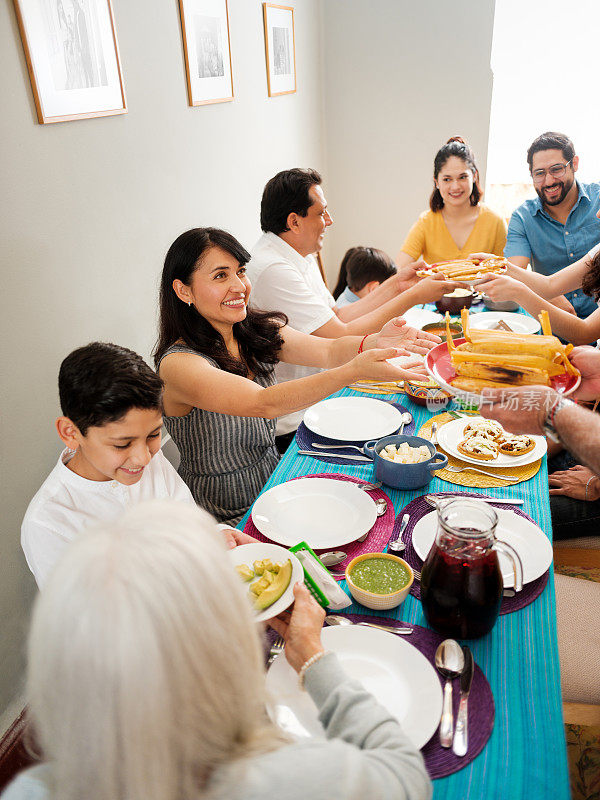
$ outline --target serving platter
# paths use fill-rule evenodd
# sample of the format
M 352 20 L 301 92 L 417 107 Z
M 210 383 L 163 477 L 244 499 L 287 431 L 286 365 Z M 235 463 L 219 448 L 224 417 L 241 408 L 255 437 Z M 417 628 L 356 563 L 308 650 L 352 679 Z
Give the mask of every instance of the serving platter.
M 442 692 L 439 680 L 432 665 L 415 647 L 396 635 L 368 627 L 325 627 L 322 632 L 322 643 L 326 650 L 335 652 L 349 678 L 357 680 L 398 720 L 407 736 L 417 748 L 422 748 L 436 731 L 442 711 Z M 300 689 L 296 672 L 292 669 L 283 656 L 278 656 L 267 673 L 266 686 L 272 701 L 269 712 L 276 723 L 295 738 L 315 737 L 325 740 L 325 732 L 318 718 L 317 709 L 307 692 Z
M 481 393 L 466 391 L 455 387 L 449 382 L 456 377 L 456 372 L 452 364 L 450 355 L 448 351 L 447 342 L 443 342 L 430 350 L 425 357 L 425 367 L 432 378 L 449 393 L 468 403 L 472 402 L 473 398 L 482 397 Z M 578 387 L 581 381 L 581 376 L 564 373 L 550 379 L 551 388 L 565 396 L 573 393 Z M 465 338 L 454 339 L 455 346 L 466 342 Z M 507 383 L 506 387 L 497 387 L 509 391 L 513 387 Z M 518 388 L 530 388 L 535 389 L 535 386 Z
M 483 421 L 484 417 L 476 416 L 469 417 L 457 419 L 440 426 L 438 430 L 438 444 L 446 453 L 462 461 L 478 465 L 483 469 L 494 468 L 498 467 L 503 468 L 523 466 L 533 463 L 543 457 L 547 451 L 547 442 L 545 437 L 534 435 L 530 437 L 536 442 L 533 450 L 520 456 L 512 456 L 499 452 L 497 459 L 487 460 L 478 459 L 465 455 L 458 450 L 458 443 L 465 439 L 464 429 L 467 424 Z

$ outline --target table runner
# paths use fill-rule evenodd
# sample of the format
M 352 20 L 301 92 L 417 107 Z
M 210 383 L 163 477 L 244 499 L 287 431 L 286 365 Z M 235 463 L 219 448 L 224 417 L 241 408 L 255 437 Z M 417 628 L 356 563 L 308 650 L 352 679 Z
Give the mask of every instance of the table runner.
M 401 539 L 406 543 L 406 550 L 400 554 L 412 568 L 421 571 L 423 562 L 412 545 L 412 533 L 415 526 L 420 519 L 428 513 L 436 513 L 422 496 L 412 501 L 398 514 L 394 526 L 394 538 L 398 533 L 402 516 L 407 512 L 411 517 Z M 513 598 L 503 597 L 499 614 L 511 613 L 525 607 L 534 601 L 543 591 L 548 581 L 549 571 L 547 571 L 539 578 L 524 585 L 522 591 L 517 593 Z M 420 600 L 421 596 L 421 589 L 420 582 L 415 580 L 410 590 L 411 594 Z M 465 497 L 476 499 L 484 496 L 474 493 L 457 493 L 454 497 Z M 517 514 L 534 523 L 530 517 L 515 506 L 509 509 Z M 508 507 L 504 504 L 495 504 L 492 501 L 491 505 L 497 508 L 504 509 Z
M 563 722 L 555 611 L 554 579 L 551 572 L 546 589 L 537 601 L 514 613 L 500 616 L 491 634 L 469 643 L 475 658 L 489 681 L 495 700 L 495 723 L 490 739 L 479 756 L 462 770 L 434 781 L 433 800 L 480 800 L 484 798 L 509 798 L 515 800 L 550 797 L 554 800 L 570 800 L 570 793 Z M 551 531 L 546 462 L 545 458 L 538 473 L 529 481 L 510 487 L 487 489 L 486 494 L 504 499 L 517 498 L 525 501 L 524 509 L 550 538 Z M 359 464 L 338 466 L 298 456 L 293 442 L 264 488 L 313 473 L 339 473 L 368 480 L 372 479 L 372 470 Z M 419 601 L 410 594 L 400 608 L 376 613 L 389 621 L 401 618 L 407 622 L 428 627 Z M 398 512 L 424 490 L 404 491 L 385 487 Z M 408 406 L 419 427 L 432 415 L 400 394 L 398 399 Z M 428 489 L 431 493 L 447 491 L 448 484 L 435 477 Z M 376 615 L 354 602 L 347 612 L 372 616 Z M 353 396 L 352 390 L 343 389 L 336 396 Z M 246 518 L 238 526 L 243 529 Z

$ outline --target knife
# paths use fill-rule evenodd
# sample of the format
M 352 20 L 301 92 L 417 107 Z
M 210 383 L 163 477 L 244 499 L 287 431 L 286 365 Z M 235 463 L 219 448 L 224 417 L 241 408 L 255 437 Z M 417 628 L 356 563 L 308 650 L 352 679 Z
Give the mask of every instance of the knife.
M 410 635 L 413 633 L 413 629 L 408 627 L 400 627 L 396 628 L 391 626 L 387 626 L 366 622 L 360 622 L 356 625 L 371 627 L 398 635 Z
M 355 461 L 373 464 L 372 459 L 358 455 L 338 454 L 333 452 L 298 450 L 298 454 L 322 459 L 324 457 L 340 458 L 346 460 Z
M 472 652 L 468 646 L 463 646 L 463 651 L 465 659 L 465 665 L 460 677 L 460 682 L 461 692 L 457 720 L 452 749 L 455 754 L 461 757 L 466 755 L 468 747 L 468 699 L 471 687 L 474 669 L 474 662 Z
M 427 494 L 425 497 L 426 502 L 431 506 L 436 507 L 439 501 L 448 500 L 459 497 L 464 497 L 465 499 L 469 499 L 469 497 L 460 493 L 453 493 L 449 492 L 447 493 Z M 524 504 L 524 500 L 520 499 L 503 499 L 492 497 L 473 497 L 471 499 L 480 500 L 485 502 L 496 503 L 506 505 L 510 505 L 519 506 Z

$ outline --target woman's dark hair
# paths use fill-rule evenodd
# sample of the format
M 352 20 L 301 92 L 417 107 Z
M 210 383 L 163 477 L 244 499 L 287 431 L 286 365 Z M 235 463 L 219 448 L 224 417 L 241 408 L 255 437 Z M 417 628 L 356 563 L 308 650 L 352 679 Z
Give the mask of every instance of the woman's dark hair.
M 178 341 L 182 341 L 189 347 L 215 360 L 219 367 L 228 372 L 246 377 L 250 374 L 264 377 L 272 372 L 283 342 L 279 329 L 289 321 L 284 314 L 274 312 L 268 313 L 254 311 L 248 308 L 246 318 L 232 327 L 242 359 L 238 360 L 229 353 L 221 335 L 196 309 L 193 305 L 189 306 L 178 298 L 173 288 L 173 282 L 177 279 L 188 286 L 194 272 L 202 259 L 211 248 L 219 248 L 231 255 L 243 267 L 250 259 L 250 255 L 240 243 L 228 232 L 214 228 L 197 228 L 186 231 L 177 238 L 167 252 L 161 280 L 159 304 L 159 336 L 153 353 L 156 367 L 169 347 Z
M 532 170 L 533 157 L 535 153 L 546 150 L 560 150 L 564 158 L 569 162 L 575 157 L 575 149 L 572 141 L 566 135 L 556 132 L 545 132 L 536 138 L 529 147 L 527 153 L 527 161 L 530 171 Z
M 436 181 L 441 170 L 450 157 L 454 156 L 464 161 L 473 174 L 473 188 L 470 197 L 470 202 L 472 206 L 477 206 L 483 194 L 482 190 L 479 183 L 479 173 L 472 150 L 464 141 L 461 137 L 455 136 L 450 139 L 437 153 L 434 160 L 434 181 Z M 434 183 L 434 189 L 430 197 L 430 207 L 433 212 L 439 211 L 443 208 L 444 204 L 441 194 Z
M 277 235 L 288 230 L 287 220 L 290 213 L 295 213 L 304 218 L 313 202 L 309 194 L 310 189 L 316 185 L 320 185 L 322 181 L 320 174 L 314 169 L 294 168 L 280 172 L 268 181 L 264 189 L 261 202 L 261 212 L 260 216 L 261 228 L 264 232 L 271 232 Z
M 63 415 L 69 418 L 85 437 L 88 427 L 96 427 L 121 419 L 133 408 L 152 409 L 162 412 L 163 381 L 139 355 L 129 349 L 110 343 L 93 342 L 70 353 L 63 361 L 60 367 L 58 380 L 60 403 Z
M 382 282 L 396 273 L 397 269 L 390 256 L 381 250 L 368 247 L 359 246 L 348 249 L 341 263 L 337 284 L 333 292 L 333 296 L 336 300 L 348 285 L 352 292 L 357 292 L 364 288 L 366 284 L 372 281 Z
M 582 289 L 584 293 L 591 297 L 596 301 L 600 301 L 600 250 L 599 249 L 592 258 L 589 269 L 585 275 L 582 282 Z

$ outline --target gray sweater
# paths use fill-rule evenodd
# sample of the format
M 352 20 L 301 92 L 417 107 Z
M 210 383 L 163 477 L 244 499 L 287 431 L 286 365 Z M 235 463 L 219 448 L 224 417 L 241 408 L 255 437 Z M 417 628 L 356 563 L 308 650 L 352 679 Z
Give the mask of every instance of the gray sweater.
M 395 719 L 357 682 L 349 679 L 343 671 L 335 655 L 330 652 L 305 671 L 305 686 L 319 710 L 319 718 L 325 729 L 329 742 L 304 739 L 260 755 L 220 767 L 213 774 L 208 790 L 210 800 L 263 800 L 274 793 L 286 800 L 366 800 L 429 800 L 432 795 L 432 786 L 425 770 L 422 757 L 410 742 Z M 19 775 L 2 795 L 1 800 L 51 800 L 47 784 L 50 767 L 42 764 Z

